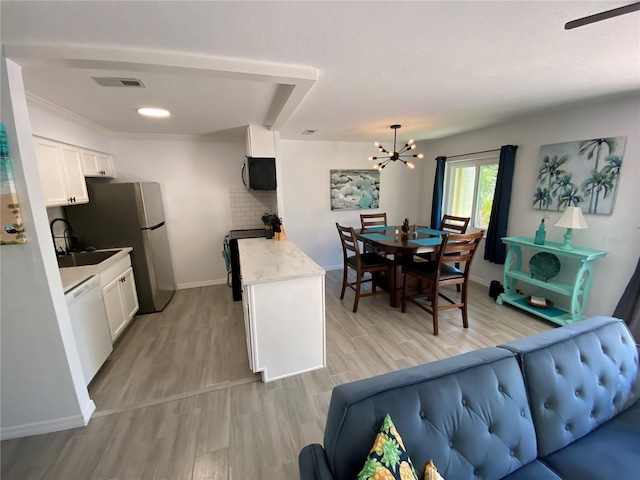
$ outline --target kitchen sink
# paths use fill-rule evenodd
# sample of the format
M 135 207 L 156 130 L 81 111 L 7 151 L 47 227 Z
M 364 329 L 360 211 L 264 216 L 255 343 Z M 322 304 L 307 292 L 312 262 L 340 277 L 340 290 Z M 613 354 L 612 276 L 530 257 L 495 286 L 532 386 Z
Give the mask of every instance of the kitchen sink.
M 112 250 L 110 251 L 96 251 L 90 252 L 72 253 L 68 255 L 57 257 L 59 268 L 93 265 L 96 265 L 118 253 L 121 250 Z

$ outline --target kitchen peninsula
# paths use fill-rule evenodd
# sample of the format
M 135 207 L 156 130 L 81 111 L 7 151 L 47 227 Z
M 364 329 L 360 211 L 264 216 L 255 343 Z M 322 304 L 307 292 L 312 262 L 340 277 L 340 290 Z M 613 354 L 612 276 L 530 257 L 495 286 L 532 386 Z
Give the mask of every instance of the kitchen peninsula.
M 262 372 L 262 380 L 266 382 L 321 368 L 326 365 L 324 270 L 291 242 L 254 238 L 238 240 L 243 292 L 243 310 L 250 368 L 255 372 Z

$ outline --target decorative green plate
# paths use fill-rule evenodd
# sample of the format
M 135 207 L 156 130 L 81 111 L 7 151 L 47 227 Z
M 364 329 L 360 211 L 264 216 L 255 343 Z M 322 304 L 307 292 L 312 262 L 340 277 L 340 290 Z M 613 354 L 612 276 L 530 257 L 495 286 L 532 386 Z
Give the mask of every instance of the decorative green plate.
M 529 270 L 532 278 L 546 282 L 550 279 L 555 277 L 559 272 L 561 266 L 558 257 L 551 253 L 545 252 L 539 252 L 531 257 L 529 264 Z

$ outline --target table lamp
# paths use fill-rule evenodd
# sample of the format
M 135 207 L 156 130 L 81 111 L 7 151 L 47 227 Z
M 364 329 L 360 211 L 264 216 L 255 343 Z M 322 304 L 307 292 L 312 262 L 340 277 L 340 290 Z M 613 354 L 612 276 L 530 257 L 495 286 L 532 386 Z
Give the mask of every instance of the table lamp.
M 571 241 L 573 236 L 572 229 L 583 229 L 588 228 L 588 226 L 579 207 L 568 207 L 562 216 L 555 225 L 555 226 L 568 228 L 564 236 L 564 243 L 561 248 L 565 250 L 572 250 Z

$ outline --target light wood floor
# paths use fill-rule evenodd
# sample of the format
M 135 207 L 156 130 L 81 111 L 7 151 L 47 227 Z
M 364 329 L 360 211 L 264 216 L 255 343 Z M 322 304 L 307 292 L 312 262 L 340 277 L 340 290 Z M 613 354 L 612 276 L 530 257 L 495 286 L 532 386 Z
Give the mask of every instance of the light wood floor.
M 89 386 L 89 392 L 99 413 L 116 411 L 120 409 L 146 405 L 169 399 L 219 388 L 240 382 L 257 381 L 260 377 L 250 371 L 247 354 L 242 315 L 242 302 L 232 302 L 230 288 L 220 286 L 177 291 L 174 297 L 162 313 L 138 316 L 116 344 L 114 351 Z
M 440 318 L 440 335 L 434 338 L 430 316 L 409 304 L 406 315 L 388 306 L 387 295 L 361 299 L 358 313 L 352 314 L 353 292 L 347 292 L 344 301 L 339 300 L 341 272 L 328 272 L 326 290 L 327 368 L 266 384 L 259 381 L 247 368 L 241 304 L 233 301 L 226 285 L 179 291 L 165 312 L 138 317 L 117 346 L 108 365 L 93 382 L 89 393 L 100 409 L 87 427 L 1 442 L 1 479 L 210 479 L 237 480 L 298 479 L 297 454 L 307 443 L 321 443 L 331 391 L 335 385 L 439 359 L 547 330 L 553 326 L 508 306 L 496 306 L 485 287 L 474 284 L 470 292 L 470 329 L 462 329 L 459 311 L 445 311 Z

